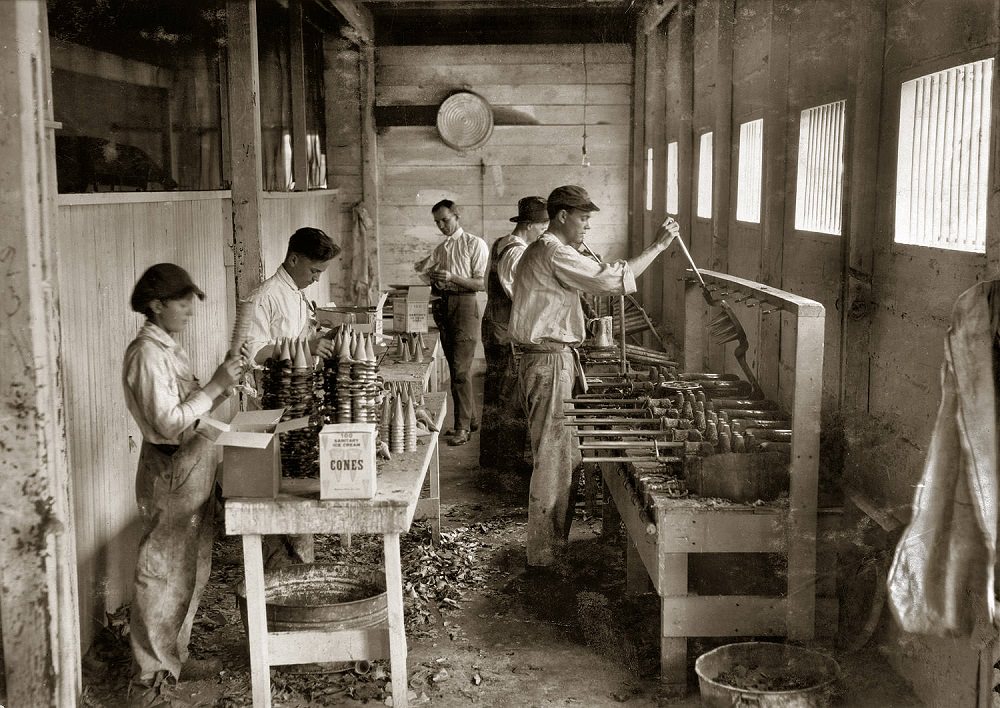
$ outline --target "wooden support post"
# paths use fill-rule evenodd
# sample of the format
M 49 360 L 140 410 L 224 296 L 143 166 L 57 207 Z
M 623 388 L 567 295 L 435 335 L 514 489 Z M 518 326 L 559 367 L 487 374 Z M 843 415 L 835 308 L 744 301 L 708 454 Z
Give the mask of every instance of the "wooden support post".
M 786 221 L 787 149 L 790 122 L 788 98 L 790 11 L 788 3 L 779 0 L 772 0 L 770 12 L 770 48 L 768 64 L 768 94 L 764 117 L 762 201 L 762 221 L 761 226 L 762 248 L 760 272 L 760 282 L 780 288 L 782 284 L 784 238 Z M 773 397 L 778 390 L 780 357 L 780 315 L 761 318 L 757 358 L 758 362 L 758 378 L 765 392 Z
M 679 108 L 677 129 L 678 153 L 678 200 L 679 212 L 676 218 L 680 227 L 681 237 L 690 248 L 692 244 L 695 205 L 694 184 L 695 165 L 694 157 L 694 34 L 695 0 L 682 0 L 677 17 L 680 23 L 679 34 L 679 71 L 680 84 Z M 682 333 L 682 340 L 677 352 L 687 352 L 689 338 L 700 336 L 704 331 L 703 318 L 689 317 L 684 284 L 680 283 L 681 296 L 675 307 L 675 333 Z M 675 270 L 676 277 L 682 277 L 687 267 L 686 261 L 681 257 Z M 688 370 L 697 369 L 697 362 L 685 360 L 681 362 Z M 692 333 L 689 328 L 697 330 Z
M 713 155 L 712 242 L 712 262 L 714 271 L 728 272 L 731 189 L 731 168 L 733 147 L 732 126 L 733 53 L 735 18 L 735 0 L 720 0 L 718 7 L 717 34 L 717 52 L 714 95 L 715 103 L 715 118 L 713 142 Z
M 0 457 L 0 493 L 5 501 L 0 516 L 0 561 L 3 581 L 0 585 L 0 612 L 8 705 L 40 708 L 77 705 L 81 694 L 80 641 L 74 520 L 70 498 L 62 388 L 59 367 L 59 323 L 56 297 L 55 166 L 46 3 L 0 2 L 0 107 L 0 139 L 5 157 L 0 168 L 0 272 L 3 276 L 0 315 L 0 424 L 3 453 Z
M 844 271 L 842 283 L 840 380 L 842 409 L 845 413 L 868 412 L 871 335 L 872 273 L 877 212 L 876 190 L 872 187 L 877 181 L 879 138 L 881 114 L 883 63 L 885 47 L 886 0 L 853 0 L 851 11 L 849 73 L 851 91 L 847 101 L 843 219 L 844 229 L 842 239 Z
M 992 94 L 992 112 L 993 120 L 990 138 L 991 142 L 990 151 L 994 168 L 990 173 L 987 202 L 986 250 L 987 262 L 987 278 L 994 279 L 1000 278 L 1000 169 L 996 168 L 1000 165 L 1000 129 L 998 129 L 998 117 L 1000 117 L 1000 90 L 993 89 Z M 1000 62 L 994 61 L 993 87 L 1000 86 Z
M 652 210 L 643 210 L 643 246 L 651 244 L 657 229 L 665 214 L 666 190 L 666 76 L 667 50 L 666 23 L 662 23 L 647 35 L 645 147 L 653 149 L 653 171 L 650 186 L 652 193 Z M 663 260 L 643 280 L 643 301 L 657 323 L 663 323 L 662 303 L 663 299 Z M 643 343 L 649 346 L 652 334 L 645 334 Z
M 687 637 L 667 636 L 666 631 L 670 613 L 666 608 L 669 603 L 688 594 L 688 554 L 684 553 L 661 554 L 661 577 L 659 591 L 661 598 L 661 651 L 660 670 L 661 692 L 666 697 L 676 698 L 685 696 L 687 690 Z
M 236 278 L 236 296 L 245 299 L 263 281 L 263 262 L 260 214 L 262 191 L 262 175 L 260 150 L 261 134 L 259 106 L 259 70 L 257 44 L 256 0 L 227 0 L 228 93 L 231 152 L 233 157 L 232 172 L 233 243 Z
M 811 639 L 815 631 L 816 559 L 818 472 L 820 417 L 822 389 L 825 317 L 799 317 L 795 335 L 795 381 L 791 413 L 795 433 L 792 440 L 787 541 L 788 586 L 787 591 L 787 637 L 793 640 Z
M 631 158 L 632 176 L 630 184 L 628 253 L 636 254 L 642 251 L 644 215 L 646 155 L 645 140 L 645 119 L 647 37 L 641 30 L 637 30 L 635 43 L 634 56 L 632 119 L 633 128 L 630 152 Z
M 290 31 L 289 54 L 291 97 L 293 168 L 294 191 L 307 191 L 309 168 L 308 162 L 305 79 L 302 0 L 289 0 L 289 27 Z
M 374 113 L 376 99 L 375 84 L 376 61 L 374 45 L 370 41 L 361 47 L 360 61 L 362 172 L 362 184 L 363 202 L 371 222 L 371 227 L 367 234 L 366 243 L 358 245 L 357 252 L 366 254 L 366 265 L 369 294 L 369 302 L 375 302 L 383 286 L 381 278 L 379 248 L 380 238 L 378 157 Z

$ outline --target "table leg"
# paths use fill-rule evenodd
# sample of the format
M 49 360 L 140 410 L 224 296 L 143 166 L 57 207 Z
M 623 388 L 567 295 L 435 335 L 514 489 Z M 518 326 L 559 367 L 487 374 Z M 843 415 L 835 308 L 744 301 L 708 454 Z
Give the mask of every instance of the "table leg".
M 387 596 L 388 624 L 393 703 L 394 708 L 405 708 L 408 704 L 408 685 L 406 661 L 407 655 L 402 588 L 402 578 L 399 534 L 384 534 L 384 556 Z
M 664 697 L 677 698 L 685 696 L 687 692 L 687 657 L 688 637 L 666 636 L 663 628 L 666 624 L 662 599 L 688 595 L 688 555 L 684 553 L 666 553 L 661 556 L 661 658 L 660 665 L 661 681 L 660 692 Z
M 252 681 L 252 693 L 254 708 L 270 708 L 271 702 L 265 596 L 264 574 L 261 536 L 256 534 L 244 534 L 242 538 L 247 604 L 247 625 Z
M 440 540 L 440 530 L 441 526 L 440 511 L 440 485 L 439 472 L 440 466 L 439 462 L 440 438 L 435 442 L 435 446 L 429 466 L 428 473 L 430 476 L 430 496 L 433 505 L 432 510 L 433 516 L 431 520 L 432 525 L 433 541 L 437 544 Z

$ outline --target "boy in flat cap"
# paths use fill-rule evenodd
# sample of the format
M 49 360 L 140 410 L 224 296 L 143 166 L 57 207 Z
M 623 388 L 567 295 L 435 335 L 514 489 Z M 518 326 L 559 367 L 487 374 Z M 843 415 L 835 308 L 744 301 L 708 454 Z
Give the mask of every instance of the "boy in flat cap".
M 147 269 L 136 284 L 130 301 L 133 310 L 146 316 L 145 323 L 125 351 L 122 376 L 126 404 L 143 436 L 136 477 L 136 496 L 142 528 L 135 575 L 136 588 L 130 615 L 130 641 L 137 670 L 129 691 L 132 705 L 153 705 L 169 693 L 171 687 L 184 673 L 192 673 L 187 651 L 192 624 L 211 567 L 213 492 L 215 481 L 215 439 L 199 426 L 199 420 L 222 401 L 237 381 L 243 365 L 240 355 L 227 357 L 204 386 L 195 376 L 188 356 L 176 338 L 186 328 L 194 312 L 195 300 L 205 296 L 182 267 L 162 262 Z
M 526 438 L 524 415 L 516 388 L 516 372 L 511 341 L 507 332 L 512 302 L 513 282 L 517 265 L 527 246 L 541 235 L 549 225 L 545 199 L 539 196 L 527 196 L 518 201 L 518 214 L 509 220 L 516 224 L 512 233 L 497 239 L 491 248 L 486 276 L 487 300 L 481 327 L 486 367 L 484 383 L 482 425 L 480 435 L 480 467 L 519 472 L 524 463 L 523 455 Z
M 582 376 L 575 348 L 585 339 L 586 329 L 580 294 L 610 295 L 636 292 L 636 280 L 679 233 L 679 226 L 669 217 L 658 230 L 655 242 L 636 257 L 612 263 L 598 263 L 577 251 L 587 234 L 591 212 L 600 211 L 582 187 L 571 185 L 556 188 L 547 199 L 548 230 L 524 251 L 516 272 L 508 333 L 520 350 L 519 384 L 527 415 L 534 462 L 529 491 L 527 545 L 528 566 L 550 566 L 566 547 L 572 516 L 571 492 L 575 487 L 575 470 L 582 458 L 564 418 L 564 400 L 571 398 L 577 373 Z

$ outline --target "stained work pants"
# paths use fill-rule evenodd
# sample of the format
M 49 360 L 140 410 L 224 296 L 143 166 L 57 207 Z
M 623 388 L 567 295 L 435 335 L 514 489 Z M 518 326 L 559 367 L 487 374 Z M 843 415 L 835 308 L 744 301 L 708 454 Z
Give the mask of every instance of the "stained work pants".
M 136 479 L 136 496 L 142 528 L 135 575 L 135 593 L 130 614 L 130 641 L 140 680 L 150 680 L 159 672 L 166 671 L 179 679 L 182 664 L 186 661 L 193 621 L 201 596 L 210 574 L 213 531 L 215 468 L 216 457 L 213 442 L 195 431 L 172 455 L 145 441 L 142 445 Z
M 454 404 L 454 429 L 469 431 L 477 417 L 471 370 L 480 328 L 480 315 L 475 292 L 463 293 L 444 293 L 434 309 L 434 318 L 440 332 L 442 348 L 448 363 Z
M 518 376 L 516 359 L 510 345 L 484 343 L 485 365 L 482 420 L 480 434 L 480 466 L 504 470 L 519 471 L 524 462 L 524 450 L 527 437 L 525 414 L 518 386 Z
M 559 351 L 526 351 L 521 354 L 519 369 L 519 386 L 526 411 L 533 455 L 533 468 L 529 489 L 527 536 L 527 565 L 543 566 L 552 564 L 564 550 L 568 539 L 573 512 L 573 499 L 581 456 L 570 429 L 566 425 L 564 401 L 572 397 L 576 372 L 572 350 L 567 348 Z

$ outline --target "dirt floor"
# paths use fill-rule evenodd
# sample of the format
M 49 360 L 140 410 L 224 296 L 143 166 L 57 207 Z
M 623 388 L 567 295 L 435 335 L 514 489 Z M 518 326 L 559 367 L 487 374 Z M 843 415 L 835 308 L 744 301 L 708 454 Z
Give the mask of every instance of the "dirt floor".
M 409 649 L 408 665 L 411 704 L 446 708 L 475 705 L 503 707 L 581 706 L 598 708 L 623 704 L 637 708 L 656 705 L 699 706 L 697 680 L 691 670 L 691 696 L 670 702 L 658 694 L 658 609 L 655 595 L 625 595 L 623 546 L 602 538 L 600 519 L 588 517 L 578 505 L 568 556 L 548 578 L 531 577 L 525 573 L 524 548 L 527 478 L 479 471 L 476 435 L 469 445 L 455 448 L 442 445 L 443 540 L 432 545 L 429 526 L 418 522 L 402 542 Z M 251 706 L 248 659 L 234 589 L 243 575 L 238 539 L 220 536 L 216 541 L 212 576 L 192 636 L 192 656 L 221 658 L 222 673 L 198 680 L 181 681 L 178 691 L 190 705 L 226 707 Z M 391 705 L 387 661 L 346 671 L 304 674 L 272 669 L 272 696 L 275 707 Z M 886 665 L 877 649 L 871 648 L 848 654 L 835 654 L 844 672 L 834 705 L 862 708 L 910 707 L 922 705 Z M 84 706 L 124 706 L 129 662 L 124 612 L 114 617 L 86 657 Z M 379 537 L 356 537 L 347 551 L 334 536 L 317 538 L 317 560 L 377 566 L 382 548 Z M 690 658 L 713 645 L 691 641 Z M 832 653 L 832 644 L 816 646 Z

